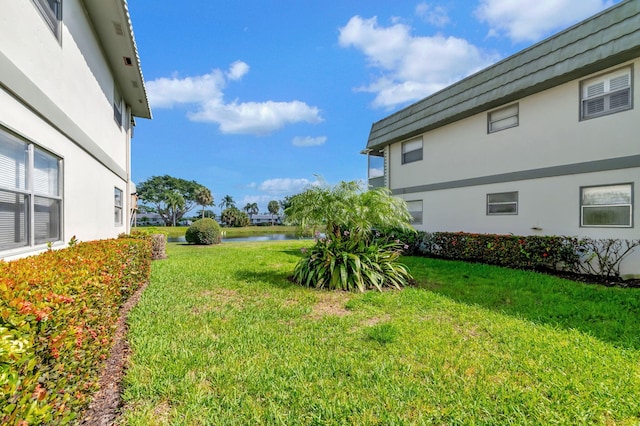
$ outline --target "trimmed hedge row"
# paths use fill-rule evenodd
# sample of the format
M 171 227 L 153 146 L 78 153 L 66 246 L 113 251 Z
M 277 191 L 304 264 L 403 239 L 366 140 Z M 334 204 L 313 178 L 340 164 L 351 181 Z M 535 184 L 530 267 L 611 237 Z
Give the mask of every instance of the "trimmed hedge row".
M 561 236 L 525 236 L 439 232 L 424 235 L 422 239 L 420 249 L 423 253 L 437 257 L 478 262 L 514 268 L 529 269 L 576 270 L 580 262 L 580 242 L 578 238 Z
M 427 233 L 423 231 L 386 230 L 375 233 L 376 240 L 402 242 L 405 254 L 478 262 L 519 269 L 566 271 L 574 273 L 594 275 L 604 279 L 620 279 L 620 266 L 625 257 L 640 246 L 640 240 L 600 239 L 559 236 L 526 236 L 464 233 L 460 232 L 441 232 Z
M 19 425 L 50 423 L 65 424 L 76 418 L 85 407 L 96 390 L 102 364 L 109 354 L 120 308 L 126 299 L 150 278 L 151 244 L 148 238 L 136 239 L 127 238 L 79 243 L 74 238 L 67 249 L 46 252 L 40 255 L 9 262 L 0 262 L 0 402 L 0 424 Z

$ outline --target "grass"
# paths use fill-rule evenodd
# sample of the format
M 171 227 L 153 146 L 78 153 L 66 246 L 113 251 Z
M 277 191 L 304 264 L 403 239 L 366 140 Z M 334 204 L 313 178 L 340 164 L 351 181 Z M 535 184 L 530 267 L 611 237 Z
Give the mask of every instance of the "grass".
M 132 425 L 357 424 L 607 424 L 637 425 L 640 421 L 640 344 L 637 331 L 640 320 L 639 289 L 601 288 L 538 274 L 479 265 L 406 257 L 419 287 L 381 293 L 354 294 L 317 291 L 296 286 L 288 280 L 299 257 L 299 249 L 311 243 L 298 240 L 272 243 L 230 243 L 208 247 L 169 244 L 167 260 L 154 262 L 151 283 L 130 317 L 131 361 L 124 387 L 125 406 L 120 424 Z
M 296 234 L 298 228 L 294 226 L 276 225 L 274 226 L 257 226 L 241 227 L 237 228 L 229 227 L 221 228 L 225 233 L 225 237 L 230 238 L 238 237 L 257 236 L 278 233 Z M 140 227 L 137 229 L 154 229 L 166 234 L 170 238 L 183 237 L 188 227 L 186 226 L 177 226 L 175 227 Z

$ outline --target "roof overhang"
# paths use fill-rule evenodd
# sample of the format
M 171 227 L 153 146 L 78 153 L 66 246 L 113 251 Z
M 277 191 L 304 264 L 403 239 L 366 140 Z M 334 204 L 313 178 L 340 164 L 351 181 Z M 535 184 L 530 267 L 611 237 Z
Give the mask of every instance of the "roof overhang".
M 458 82 L 379 121 L 372 125 L 366 149 L 378 150 L 388 145 L 429 131 L 522 98 L 636 58 L 640 57 L 640 1 L 624 1 L 600 13 Z
M 152 118 L 141 68 L 139 56 L 126 0 L 84 0 L 83 3 L 112 71 L 120 92 L 126 103 L 130 105 L 133 116 L 144 118 Z

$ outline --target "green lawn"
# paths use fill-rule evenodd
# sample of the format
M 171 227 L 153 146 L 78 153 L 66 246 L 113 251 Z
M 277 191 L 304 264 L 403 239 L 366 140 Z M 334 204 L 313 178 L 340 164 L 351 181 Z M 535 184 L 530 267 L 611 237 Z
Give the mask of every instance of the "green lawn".
M 543 275 L 486 266 L 418 258 L 406 258 L 419 287 L 381 293 L 351 294 L 303 289 L 288 281 L 302 248 L 312 243 L 301 240 L 272 243 L 230 243 L 208 247 L 169 244 L 168 259 L 153 263 L 152 280 L 130 318 L 131 363 L 125 379 L 125 409 L 119 424 L 136 425 L 359 424 L 535 424 L 611 424 L 634 425 L 640 424 L 640 290 L 601 287 L 570 282 Z
M 273 226 L 256 226 L 233 228 L 235 227 L 227 227 L 221 228 L 227 238 L 238 237 L 244 237 L 258 235 L 264 235 L 278 233 L 283 233 L 296 234 L 298 228 L 294 226 L 277 225 Z M 167 234 L 168 237 L 183 237 L 188 227 L 186 226 L 177 226 L 175 227 L 141 227 L 133 228 L 133 230 L 156 230 L 159 232 Z

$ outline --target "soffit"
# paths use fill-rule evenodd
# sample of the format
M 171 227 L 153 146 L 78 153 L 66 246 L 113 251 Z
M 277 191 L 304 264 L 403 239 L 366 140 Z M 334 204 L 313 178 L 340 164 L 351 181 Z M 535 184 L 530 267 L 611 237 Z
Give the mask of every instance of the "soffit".
M 103 49 L 121 93 L 126 102 L 131 108 L 133 116 L 144 118 L 151 118 L 151 112 L 148 100 L 132 25 L 126 0 L 84 0 L 83 2 L 89 18 Z

